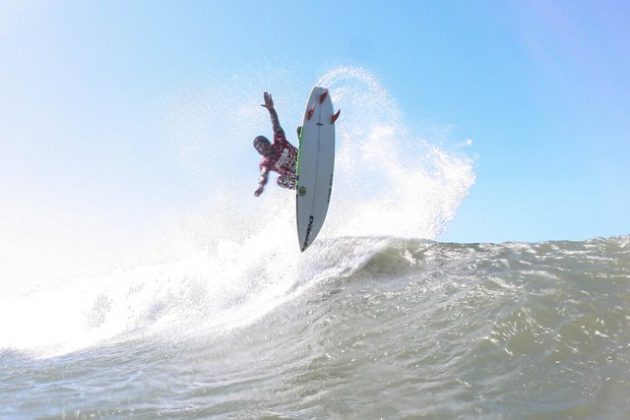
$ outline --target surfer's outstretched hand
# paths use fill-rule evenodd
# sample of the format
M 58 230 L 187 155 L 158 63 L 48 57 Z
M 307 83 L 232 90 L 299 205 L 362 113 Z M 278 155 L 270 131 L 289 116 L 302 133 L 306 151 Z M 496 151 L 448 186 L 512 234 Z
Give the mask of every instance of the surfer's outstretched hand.
M 270 93 L 266 92 L 264 92 L 264 101 L 265 103 L 260 106 L 262 106 L 268 109 L 273 109 L 274 105 L 272 97 Z
M 254 196 L 257 197 L 259 197 L 262 193 L 264 189 L 264 187 L 263 186 L 259 187 L 254 193 Z

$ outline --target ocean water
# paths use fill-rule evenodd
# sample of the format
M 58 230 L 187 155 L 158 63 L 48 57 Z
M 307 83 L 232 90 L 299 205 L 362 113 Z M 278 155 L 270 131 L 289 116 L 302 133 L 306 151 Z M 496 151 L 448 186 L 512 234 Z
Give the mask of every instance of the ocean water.
M 0 357 L 0 418 L 64 417 L 109 417 L 326 418 L 628 418 L 630 411 L 630 237 L 567 242 L 481 244 L 457 244 L 385 237 L 347 237 L 318 241 L 310 253 L 280 275 L 271 264 L 253 261 L 242 268 L 243 282 L 213 290 L 212 261 L 202 257 L 178 264 L 124 273 L 101 284 L 99 292 L 68 290 L 45 296 L 28 295 L 2 306 L 2 328 L 37 309 L 40 315 L 33 323 L 44 338 L 38 343 L 20 341 L 19 331 L 2 338 Z M 266 269 L 256 275 L 248 270 L 260 263 Z M 55 325 L 74 324 L 69 331 Z M 65 305 L 46 304 L 52 300 Z
M 0 418 L 361 418 L 630 418 L 630 236 L 535 243 L 444 243 L 439 240 L 475 181 L 474 160 L 466 155 L 472 140 L 443 138 L 440 130 L 421 130 L 410 122 L 376 76 L 363 69 L 342 66 L 323 75 L 319 83 L 330 87 L 335 106 L 343 110 L 338 124 L 335 180 L 327 222 L 313 246 L 300 254 L 294 224 L 294 196 L 271 185 L 260 199 L 251 198 L 256 179 L 212 178 L 227 194 L 184 213 L 161 237 L 137 231 L 136 241 L 119 226 L 110 227 L 111 236 L 91 227 L 89 213 L 55 224 L 54 213 L 29 206 L 0 207 Z M 258 95 L 241 103 L 241 94 L 225 97 L 227 89 L 208 89 L 209 94 L 180 99 L 182 118 L 174 118 L 183 161 L 196 167 L 184 184 L 197 182 L 205 150 L 210 157 L 227 135 L 248 138 L 248 112 L 255 126 L 269 123 L 259 115 Z M 280 113 L 287 132 L 302 111 Z M 288 109 L 279 89 L 273 89 L 278 108 Z M 209 116 L 221 123 L 208 127 Z M 227 100 L 232 106 L 213 106 Z

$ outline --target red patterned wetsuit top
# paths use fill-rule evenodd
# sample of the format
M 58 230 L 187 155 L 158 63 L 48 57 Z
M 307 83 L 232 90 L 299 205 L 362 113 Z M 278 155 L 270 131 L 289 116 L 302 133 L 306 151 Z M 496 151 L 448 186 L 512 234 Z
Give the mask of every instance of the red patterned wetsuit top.
M 270 157 L 263 157 L 259 165 L 261 173 L 261 177 L 264 181 L 262 185 L 266 184 L 268 171 L 272 171 L 277 172 L 280 176 L 277 184 L 284 188 L 295 188 L 295 176 L 297 156 L 297 149 L 287 141 L 284 131 L 280 125 L 276 111 L 273 108 L 269 110 L 273 126 L 274 136 L 272 146 L 274 151 L 274 155 Z

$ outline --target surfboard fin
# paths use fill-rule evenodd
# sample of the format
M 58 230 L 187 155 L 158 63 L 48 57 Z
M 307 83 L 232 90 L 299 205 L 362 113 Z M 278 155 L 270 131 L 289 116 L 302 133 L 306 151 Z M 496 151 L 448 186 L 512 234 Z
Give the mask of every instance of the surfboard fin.
M 337 119 L 339 118 L 341 110 L 338 110 L 336 113 L 331 116 L 331 124 L 334 124 Z
M 312 117 L 314 113 L 315 109 L 315 105 L 313 103 L 313 105 L 307 112 L 307 120 L 310 120 Z
M 327 90 L 325 91 L 320 95 L 319 102 L 321 104 L 323 103 L 328 95 L 328 91 Z

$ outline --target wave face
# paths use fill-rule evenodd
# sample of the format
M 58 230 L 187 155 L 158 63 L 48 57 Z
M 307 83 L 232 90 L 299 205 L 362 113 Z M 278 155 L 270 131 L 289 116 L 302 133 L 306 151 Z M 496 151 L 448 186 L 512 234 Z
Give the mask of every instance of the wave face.
M 349 237 L 322 240 L 310 255 L 282 274 L 269 265 L 265 281 L 234 284 L 234 290 L 210 290 L 201 273 L 207 272 L 212 261 L 202 259 L 175 266 L 122 274 L 126 287 L 119 290 L 110 277 L 110 290 L 91 297 L 77 293 L 76 300 L 85 303 L 76 315 L 90 321 L 92 332 L 111 321 L 114 313 L 126 313 L 126 331 L 98 344 L 46 356 L 23 350 L 34 343 L 23 343 L 22 349 L 3 338 L 0 413 L 1 417 L 162 415 L 171 416 L 342 418 L 465 417 L 500 418 L 627 418 L 630 414 L 630 237 L 564 242 L 486 244 L 454 244 L 386 237 Z M 23 315 L 20 308 L 35 304 L 26 298 L 9 309 L 3 304 L 2 318 Z M 258 263 L 243 261 L 240 269 L 246 272 Z M 152 277 L 153 289 L 137 279 Z M 44 308 L 52 319 L 59 316 L 53 308 Z M 198 264 L 197 278 L 189 268 Z M 152 295 L 150 306 L 141 304 Z

